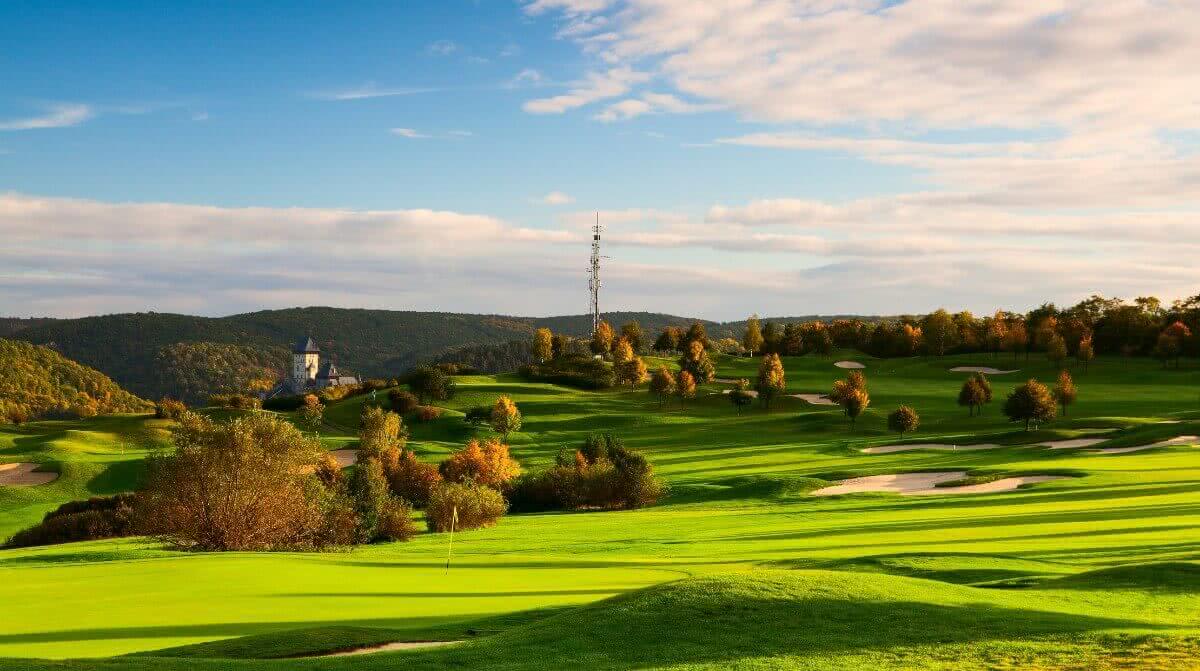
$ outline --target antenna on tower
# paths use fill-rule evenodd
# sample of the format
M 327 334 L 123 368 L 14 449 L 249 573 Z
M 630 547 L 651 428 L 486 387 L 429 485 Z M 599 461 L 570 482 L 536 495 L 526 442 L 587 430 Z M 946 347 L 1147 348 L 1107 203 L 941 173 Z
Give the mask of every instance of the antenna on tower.
M 600 251 L 601 227 L 599 221 L 599 214 L 597 211 L 595 223 L 592 229 L 593 235 L 589 279 L 590 305 L 593 321 L 593 334 L 598 330 L 600 321 L 599 292 L 601 286 L 600 275 Z

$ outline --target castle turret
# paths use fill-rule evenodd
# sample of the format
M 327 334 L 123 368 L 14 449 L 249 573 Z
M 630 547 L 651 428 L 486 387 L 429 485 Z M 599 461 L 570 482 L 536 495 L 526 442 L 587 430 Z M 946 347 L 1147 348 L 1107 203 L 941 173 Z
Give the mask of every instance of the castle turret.
M 298 341 L 293 350 L 293 369 L 292 373 L 293 381 L 299 390 L 311 385 L 316 378 L 318 371 L 320 350 L 310 336 Z

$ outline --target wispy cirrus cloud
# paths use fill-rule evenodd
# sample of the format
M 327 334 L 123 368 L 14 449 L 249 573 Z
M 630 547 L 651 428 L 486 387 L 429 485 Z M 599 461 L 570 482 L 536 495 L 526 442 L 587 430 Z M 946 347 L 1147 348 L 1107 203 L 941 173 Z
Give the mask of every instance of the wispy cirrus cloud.
M 16 119 L 0 120 L 0 131 L 15 131 L 69 127 L 78 125 L 93 118 L 96 113 L 91 105 L 71 103 L 69 104 L 57 104 L 49 106 L 42 115 Z
M 334 101 L 348 101 L 377 98 L 415 95 L 436 92 L 443 89 L 427 87 L 382 87 L 373 83 L 367 83 L 351 87 L 308 92 L 307 97 L 319 100 Z

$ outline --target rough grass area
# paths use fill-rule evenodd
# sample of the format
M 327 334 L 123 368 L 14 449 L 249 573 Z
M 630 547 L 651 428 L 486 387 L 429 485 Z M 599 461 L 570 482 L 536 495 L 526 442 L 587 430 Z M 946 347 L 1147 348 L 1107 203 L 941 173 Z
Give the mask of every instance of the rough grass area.
M 526 421 L 511 438 L 513 454 L 528 468 L 541 467 L 594 431 L 613 431 L 647 455 L 671 487 L 671 497 L 651 508 L 635 511 L 511 515 L 492 528 L 457 535 L 450 570 L 446 570 L 447 537 L 420 533 L 413 541 L 328 554 L 174 553 L 142 538 L 0 552 L 0 658 L 0 669 L 583 668 L 717 669 L 1193 668 L 1200 649 L 1200 594 L 1194 588 L 1200 543 L 1200 449 L 1179 446 L 1113 456 L 1036 446 L 1048 440 L 1104 436 L 1098 447 L 1132 445 L 1200 433 L 1200 374 L 1194 362 L 1165 371 L 1154 361 L 1102 359 L 1075 375 L 1080 397 L 1068 417 L 1028 433 L 1002 419 L 998 407 L 1009 390 L 1032 375 L 1050 384 L 1057 373 L 1037 357 L 1020 363 L 1021 374 L 991 378 L 996 400 L 975 418 L 954 403 L 963 378 L 949 367 L 986 362 L 977 356 L 883 361 L 863 358 L 873 403 L 852 432 L 840 410 L 787 398 L 737 414 L 717 383 L 701 389 L 696 399 L 661 409 L 644 389 L 591 392 L 525 382 L 509 375 L 464 377 L 443 418 L 409 427 L 420 458 L 435 462 L 476 434 L 461 421 L 461 412 L 507 393 L 518 403 Z M 0 489 L 0 529 L 16 530 L 63 501 L 133 487 L 147 447 L 162 441 L 165 425 L 143 417 L 107 417 L 81 422 L 46 422 L 0 429 L 0 460 L 59 464 L 64 477 L 44 487 Z M 1051 473 L 1073 477 L 992 495 L 907 497 L 877 493 L 812 498 L 808 492 L 848 477 L 920 471 L 965 471 L 970 479 Z M 863 454 L 862 447 L 896 442 L 885 426 L 885 415 L 903 402 L 921 413 L 921 429 L 904 442 L 998 443 L 1002 448 L 978 451 Z M 260 659 L 345 649 L 368 642 L 462 638 L 483 619 L 499 623 L 458 647 L 333 659 L 275 661 Z M 784 359 L 789 393 L 824 391 L 846 374 L 832 365 L 839 355 Z M 321 438 L 329 448 L 352 447 L 363 395 L 330 406 Z M 757 361 L 717 357 L 719 378 L 754 378 Z M 49 664 L 27 658 L 111 657 L 131 653 L 139 656 Z

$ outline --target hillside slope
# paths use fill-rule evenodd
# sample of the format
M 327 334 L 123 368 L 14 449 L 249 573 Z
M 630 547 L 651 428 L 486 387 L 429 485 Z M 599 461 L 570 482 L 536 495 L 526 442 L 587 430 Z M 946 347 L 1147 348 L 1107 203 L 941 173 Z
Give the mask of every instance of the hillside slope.
M 51 349 L 20 341 L 0 339 L 0 409 L 0 422 L 36 417 L 53 412 L 65 412 L 80 416 L 128 412 L 142 412 L 151 408 L 147 402 L 124 390 L 108 377 L 98 371 L 71 360 Z
M 395 375 L 422 361 L 432 360 L 449 350 L 467 345 L 496 344 L 527 339 L 536 328 L 545 326 L 562 333 L 581 336 L 590 333 L 592 319 L 587 315 L 538 318 L 423 312 L 309 307 L 256 312 L 215 318 L 156 313 L 134 313 L 48 321 L 24 326 L 11 337 L 52 347 L 66 356 L 106 373 L 127 388 L 146 397 L 198 393 L 195 388 L 182 389 L 177 380 L 196 378 L 192 371 L 164 371 L 162 365 L 181 360 L 196 361 L 194 357 L 170 356 L 168 348 L 179 343 L 209 343 L 235 345 L 254 350 L 238 352 L 237 360 L 285 370 L 290 366 L 287 351 L 298 336 L 311 335 L 323 350 L 323 356 L 334 357 L 341 367 L 366 376 Z M 691 319 L 662 314 L 619 312 L 604 315 L 616 326 L 636 318 L 649 335 L 668 325 L 686 326 Z

